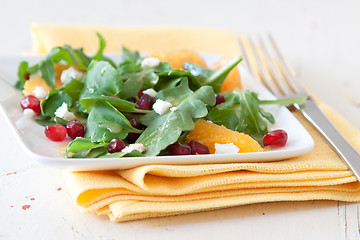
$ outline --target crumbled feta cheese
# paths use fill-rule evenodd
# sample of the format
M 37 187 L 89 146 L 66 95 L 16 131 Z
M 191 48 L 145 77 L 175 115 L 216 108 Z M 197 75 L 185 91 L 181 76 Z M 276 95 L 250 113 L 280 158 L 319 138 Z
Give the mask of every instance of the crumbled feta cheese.
M 142 153 L 146 150 L 146 146 L 145 148 L 144 145 L 140 143 L 134 143 L 136 144 L 131 144 L 123 149 L 121 152 L 128 153 L 132 152 L 133 150 L 140 151 L 138 152 Z
M 143 59 L 143 60 L 141 64 L 142 67 L 145 68 L 154 68 L 158 66 L 159 66 L 160 62 L 161 61 L 157 58 L 150 57 Z
M 239 148 L 232 143 L 227 144 L 223 144 L 215 143 L 215 154 L 219 154 L 232 153 L 238 153 L 239 149 Z
M 173 106 L 175 107 L 171 107 L 170 110 L 171 111 L 173 112 L 177 110 L 177 107 Z
M 48 95 L 47 91 L 42 87 L 38 86 L 36 86 L 34 90 L 31 92 L 34 93 L 34 96 L 39 99 L 45 99 Z
M 148 89 L 143 91 L 143 94 L 146 94 L 153 98 L 155 97 L 157 93 L 154 89 L 150 88 Z
M 159 114 L 162 115 L 167 112 L 170 111 L 168 110 L 174 106 L 169 102 L 165 101 L 164 101 L 160 99 L 157 99 L 155 103 L 154 103 L 152 107 L 153 107 L 154 111 Z
M 73 67 L 71 66 L 67 69 L 63 70 L 61 75 L 60 78 L 61 82 L 64 83 L 70 78 L 70 77 L 74 79 L 81 80 L 83 78 L 84 74 L 83 72 L 79 71 Z
M 58 108 L 57 109 L 55 112 L 55 116 L 60 117 L 58 118 L 62 118 L 67 121 L 74 120 L 76 119 L 75 115 L 71 112 L 68 111 L 68 107 L 67 103 L 63 102 L 63 104 Z
M 35 114 L 35 113 L 32 109 L 26 108 L 28 109 L 24 109 L 23 112 L 24 117 L 28 119 L 32 119 Z

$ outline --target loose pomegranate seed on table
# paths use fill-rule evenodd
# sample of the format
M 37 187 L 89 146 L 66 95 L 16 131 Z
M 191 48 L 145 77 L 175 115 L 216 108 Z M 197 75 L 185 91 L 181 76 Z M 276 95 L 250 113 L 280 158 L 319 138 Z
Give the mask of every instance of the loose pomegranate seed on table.
M 217 94 L 215 94 L 216 100 L 216 102 L 214 106 L 216 106 L 224 102 L 225 102 L 225 97 L 221 95 Z
M 50 140 L 55 141 L 62 141 L 66 138 L 67 130 L 63 125 L 59 124 L 54 124 L 56 125 L 50 125 L 46 126 L 44 132 L 45 134 Z
M 153 98 L 147 94 L 143 94 L 136 103 L 139 106 L 135 107 L 138 109 L 147 110 L 152 110 L 153 100 Z
M 169 145 L 167 148 L 169 155 L 190 155 L 191 153 L 191 149 L 189 145 L 180 143 L 181 142 L 176 142 L 176 143 Z
M 36 113 L 37 113 L 41 110 L 40 105 L 40 100 L 34 96 L 30 95 L 25 97 L 21 100 L 20 104 L 23 110 L 24 109 L 31 109 Z
M 72 139 L 75 139 L 77 137 L 84 137 L 85 133 L 85 129 L 83 125 L 80 121 L 75 120 L 67 122 L 66 129 L 67 127 L 67 132 L 68 136 Z
M 263 145 L 266 146 L 282 146 L 286 145 L 288 137 L 286 131 L 282 130 L 275 130 L 266 134 L 263 138 Z
M 191 153 L 192 155 L 203 154 L 209 154 L 209 150 L 208 147 L 196 141 L 192 140 L 189 144 L 189 145 L 191 149 Z
M 118 138 L 113 138 L 115 139 L 112 139 L 108 145 L 108 152 L 110 153 L 121 152 L 126 146 L 126 145 L 122 140 Z

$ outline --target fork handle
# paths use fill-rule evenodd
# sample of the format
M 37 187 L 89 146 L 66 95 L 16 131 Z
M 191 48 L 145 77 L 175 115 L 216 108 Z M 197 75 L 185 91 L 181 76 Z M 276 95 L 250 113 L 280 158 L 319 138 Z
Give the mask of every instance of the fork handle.
M 350 144 L 338 131 L 325 115 L 320 109 L 316 103 L 311 99 L 306 101 L 305 105 L 301 107 L 296 104 L 294 105 L 320 132 L 328 141 L 341 158 L 346 162 L 348 166 L 352 171 L 358 180 L 360 180 L 360 155 Z

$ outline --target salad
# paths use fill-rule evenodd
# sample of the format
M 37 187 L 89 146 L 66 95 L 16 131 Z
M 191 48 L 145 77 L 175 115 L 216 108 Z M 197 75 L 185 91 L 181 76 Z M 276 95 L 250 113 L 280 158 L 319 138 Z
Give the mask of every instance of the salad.
M 269 131 L 269 125 L 274 123 L 275 119 L 261 108 L 261 104 L 288 104 L 300 99 L 264 101 L 259 100 L 257 93 L 247 90 L 235 89 L 225 92 L 220 92 L 223 83 L 229 73 L 243 58 L 237 57 L 216 71 L 194 63 L 184 62 L 182 69 L 174 69 L 170 62 L 162 61 L 156 57 L 142 57 L 138 51 L 131 51 L 123 46 L 122 51 L 122 60 L 118 63 L 102 54 L 107 43 L 99 33 L 99 48 L 95 56 L 88 56 L 80 49 L 74 49 L 69 45 L 53 48 L 47 56 L 37 64 L 31 66 L 25 61 L 19 64 L 17 88 L 22 91 L 24 97 L 20 103 L 25 116 L 44 126 L 44 133 L 51 141 L 62 141 L 69 137 L 73 140 L 67 145 L 65 156 L 69 158 L 137 157 L 148 156 L 223 153 L 233 153 L 255 151 L 263 151 L 263 146 L 285 146 L 288 134 L 282 130 Z

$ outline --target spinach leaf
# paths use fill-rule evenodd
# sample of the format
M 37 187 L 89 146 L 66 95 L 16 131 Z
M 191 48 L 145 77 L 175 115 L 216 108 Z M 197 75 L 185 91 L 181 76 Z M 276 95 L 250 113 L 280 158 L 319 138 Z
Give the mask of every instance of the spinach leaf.
M 75 138 L 74 140 L 69 143 L 66 149 L 66 157 L 71 158 L 75 158 L 96 157 L 105 154 L 107 151 L 107 147 L 108 143 L 95 143 L 90 140 L 91 139 L 83 138 Z M 91 156 L 88 155 L 91 154 Z
M 88 117 L 87 122 L 87 130 L 85 136 L 86 137 L 90 138 L 92 142 L 109 142 L 116 137 L 122 139 L 126 137 L 129 132 L 140 133 L 143 131 L 133 128 L 125 116 L 109 103 L 105 101 L 100 101 L 95 103 Z
M 183 131 L 188 131 L 194 128 L 194 119 L 205 117 L 208 113 L 207 106 L 213 106 L 215 103 L 215 96 L 213 90 L 210 86 L 203 86 L 195 92 L 191 91 L 188 86 L 188 80 L 183 80 L 180 85 L 171 89 L 166 89 L 159 92 L 156 97 L 169 102 L 176 106 L 176 110 L 168 112 L 162 115 L 160 115 L 153 111 L 147 114 L 140 119 L 141 123 L 148 126 L 136 141 L 137 143 L 141 143 L 147 147 L 146 156 L 154 156 L 158 154 L 169 145 L 177 141 Z

